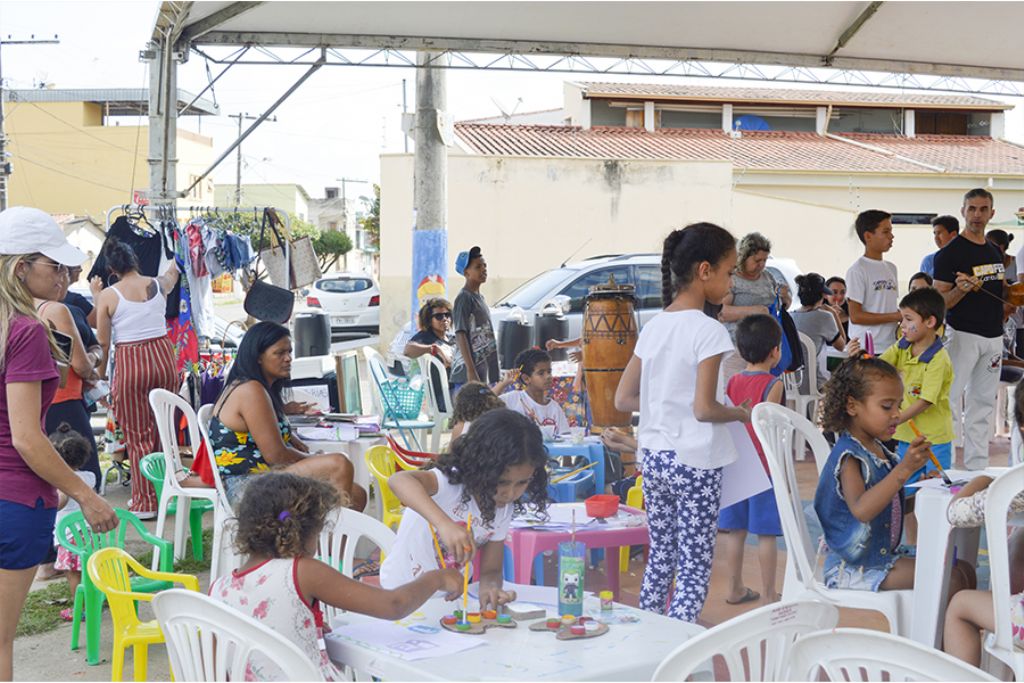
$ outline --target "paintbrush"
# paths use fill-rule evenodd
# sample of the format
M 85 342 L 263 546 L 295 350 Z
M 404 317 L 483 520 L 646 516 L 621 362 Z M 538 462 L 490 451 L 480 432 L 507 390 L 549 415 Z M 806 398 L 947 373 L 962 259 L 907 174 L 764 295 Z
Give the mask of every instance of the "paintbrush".
M 468 590 L 469 568 L 471 562 L 471 558 L 467 558 L 464 565 L 464 580 L 463 603 L 463 610 L 462 614 L 463 618 L 463 623 L 468 623 Z M 472 539 L 471 525 L 472 521 L 472 514 L 470 513 L 467 520 L 467 531 Z
M 927 453 L 930 459 L 940 473 L 944 483 L 948 486 L 952 486 L 953 483 L 936 457 L 930 448 L 928 448 Z M 909 420 L 908 424 L 917 438 L 924 436 L 914 423 L 913 420 Z
M 433 526 L 428 524 L 439 560 L 442 570 L 447 568 L 437 535 Z
M 552 484 L 558 483 L 575 475 L 581 472 L 597 465 L 597 461 L 594 462 L 582 467 L 568 473 L 560 476 L 548 482 Z

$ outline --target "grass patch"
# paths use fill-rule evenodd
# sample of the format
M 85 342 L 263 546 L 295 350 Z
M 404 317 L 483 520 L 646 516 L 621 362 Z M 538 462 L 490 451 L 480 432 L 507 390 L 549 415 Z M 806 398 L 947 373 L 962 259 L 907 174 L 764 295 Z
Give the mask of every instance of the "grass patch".
M 27 598 L 20 617 L 16 632 L 16 637 L 32 635 L 53 630 L 63 623 L 60 614 L 61 610 L 72 607 L 73 603 L 66 580 L 58 580 L 44 588 L 30 593 Z
M 73 603 L 66 580 L 60 579 L 42 589 L 29 593 L 21 614 L 16 632 L 16 637 L 34 635 L 50 631 L 65 623 L 60 616 L 61 610 L 73 607 Z M 191 540 L 185 558 L 175 563 L 175 572 L 196 575 L 201 572 L 209 570 L 212 544 L 212 529 L 203 530 L 204 560 L 198 563 L 191 555 Z M 139 563 L 148 568 L 151 564 L 153 552 L 150 550 L 137 557 Z

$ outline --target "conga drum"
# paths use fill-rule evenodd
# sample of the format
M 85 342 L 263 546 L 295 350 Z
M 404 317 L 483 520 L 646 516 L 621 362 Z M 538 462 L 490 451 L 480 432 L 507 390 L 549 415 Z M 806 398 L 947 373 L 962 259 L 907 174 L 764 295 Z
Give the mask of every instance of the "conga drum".
M 592 417 L 592 426 L 598 431 L 606 427 L 617 426 L 628 427 L 631 423 L 631 413 L 615 410 L 614 396 L 623 372 L 633 353 L 638 337 L 637 319 L 634 312 L 635 300 L 635 287 L 631 285 L 617 285 L 612 279 L 609 283 L 591 287 L 586 300 L 582 333 L 582 352 L 586 386 Z

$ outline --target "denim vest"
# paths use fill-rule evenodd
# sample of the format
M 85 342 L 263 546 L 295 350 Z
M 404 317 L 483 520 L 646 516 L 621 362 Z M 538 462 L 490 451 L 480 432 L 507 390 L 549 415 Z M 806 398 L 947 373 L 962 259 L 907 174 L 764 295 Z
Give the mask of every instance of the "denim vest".
M 888 567 L 893 562 L 902 532 L 903 488 L 899 493 L 899 507 L 895 515 L 898 526 L 894 541 L 891 527 L 894 520 L 894 503 L 890 501 L 884 510 L 869 522 L 862 522 L 855 518 L 846 503 L 841 490 L 840 477 L 842 463 L 846 457 L 854 457 L 861 466 L 866 490 L 877 484 L 889 474 L 898 461 L 896 456 L 879 443 L 887 459 L 880 459 L 869 451 L 857 440 L 845 431 L 837 441 L 822 472 L 815 495 L 814 507 L 820 521 L 829 550 L 825 565 L 826 570 L 840 561 L 867 568 Z

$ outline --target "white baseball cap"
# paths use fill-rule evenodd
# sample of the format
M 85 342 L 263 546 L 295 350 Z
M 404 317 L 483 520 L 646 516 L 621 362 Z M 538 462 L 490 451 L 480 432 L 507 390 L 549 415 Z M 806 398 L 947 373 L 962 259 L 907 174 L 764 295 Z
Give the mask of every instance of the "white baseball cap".
M 81 265 L 87 258 L 86 254 L 68 242 L 63 231 L 51 215 L 41 210 L 29 207 L 17 206 L 0 212 L 0 254 L 14 255 L 21 254 L 41 253 L 59 263 L 72 267 Z

